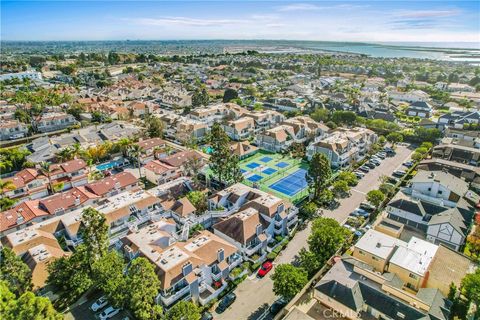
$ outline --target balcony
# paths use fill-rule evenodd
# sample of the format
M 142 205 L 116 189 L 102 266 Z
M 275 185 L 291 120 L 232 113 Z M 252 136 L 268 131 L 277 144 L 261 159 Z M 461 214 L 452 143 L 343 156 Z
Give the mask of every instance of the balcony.
M 229 271 L 233 270 L 233 269 L 241 264 L 243 260 L 241 256 L 237 254 L 235 254 L 235 257 L 231 259 L 230 260 L 229 267 Z
M 263 244 L 261 241 L 260 243 L 246 247 L 244 251 L 247 256 L 251 256 L 252 255 L 258 251 L 262 248 Z
M 157 296 L 157 302 L 159 297 L 161 302 L 164 306 L 168 306 L 179 300 L 185 296 L 190 294 L 190 286 L 189 285 L 177 290 L 173 290 L 172 292 L 166 293 L 165 294 L 161 293 Z
M 212 268 L 211 275 L 213 280 L 216 281 L 220 281 L 222 277 L 222 273 L 221 272 L 218 268 L 218 267 L 214 266 L 216 267 Z
M 199 303 L 202 305 L 206 305 L 207 304 L 212 300 L 216 298 L 220 295 L 221 292 L 227 288 L 227 283 L 224 282 L 220 288 L 216 289 L 212 288 L 211 286 L 205 283 L 203 283 L 200 287 Z
M 289 219 L 287 223 L 287 227 L 289 228 L 293 225 L 298 221 L 298 217 L 296 216 L 292 217 L 294 218 Z

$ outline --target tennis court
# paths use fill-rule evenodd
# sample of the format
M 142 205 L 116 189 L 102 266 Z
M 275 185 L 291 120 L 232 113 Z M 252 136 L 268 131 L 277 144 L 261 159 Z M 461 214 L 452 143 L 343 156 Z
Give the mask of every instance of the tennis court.
M 253 162 L 248 164 L 245 166 L 251 169 L 254 169 L 260 167 L 261 165 L 255 162 Z
M 262 171 L 262 172 L 266 174 L 270 175 L 278 171 L 276 170 L 271 168 L 267 168 Z
M 260 161 L 266 163 L 272 160 L 274 160 L 270 157 L 267 156 L 262 158 L 261 157 Z
M 277 181 L 268 187 L 272 189 L 282 193 L 290 197 L 294 196 L 296 194 L 306 188 L 308 184 L 306 180 L 305 175 L 307 171 L 301 168 L 296 171 L 285 177 Z
M 255 174 L 253 175 L 252 175 L 247 178 L 249 181 L 256 182 L 261 180 L 262 178 L 263 180 L 263 177 L 259 175 Z
M 275 165 L 280 168 L 284 168 L 288 166 L 289 164 L 285 162 L 280 162 Z
M 293 202 L 300 201 L 308 195 L 307 183 L 305 179 L 305 173 L 307 168 L 307 164 L 298 159 L 295 159 L 283 154 L 260 151 L 256 154 L 241 160 L 239 164 L 242 173 L 244 177 L 243 183 L 247 185 L 270 193 Z

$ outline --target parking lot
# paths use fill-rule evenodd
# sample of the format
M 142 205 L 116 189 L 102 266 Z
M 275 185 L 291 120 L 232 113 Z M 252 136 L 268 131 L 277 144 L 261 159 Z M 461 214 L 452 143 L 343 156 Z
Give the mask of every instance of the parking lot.
M 92 297 L 88 299 L 81 299 L 76 306 L 72 308 L 70 312 L 69 312 L 64 315 L 66 320 L 90 320 L 99 319 L 98 315 L 103 311 L 106 307 L 94 313 L 90 308 L 93 303 L 101 296 L 101 292 L 96 294 L 92 295 Z M 126 312 L 122 310 L 116 315 L 109 319 L 114 320 L 123 320 L 128 316 Z
M 237 298 L 231 307 L 222 314 L 214 314 L 214 319 L 224 319 L 228 320 L 241 319 L 267 319 L 263 317 L 268 308 L 277 298 L 273 292 L 273 283 L 269 275 L 273 273 L 273 269 L 268 276 L 260 279 L 254 277 L 248 278 L 239 285 L 235 291 Z M 381 183 L 380 178 L 382 175 L 391 176 L 392 172 L 399 169 L 406 170 L 401 164 L 409 160 L 414 148 L 407 145 L 396 146 L 396 154 L 392 157 L 388 157 L 378 166 L 365 175 L 351 191 L 351 195 L 347 198 L 339 199 L 339 206 L 333 210 L 324 210 L 324 216 L 336 219 L 339 223 L 343 223 L 352 211 L 359 206 L 361 202 L 365 201 L 366 195 L 369 191 L 378 188 Z M 305 247 L 310 233 L 310 223 L 306 228 L 296 233 L 295 237 L 291 240 L 285 250 L 281 252 L 274 264 L 290 263 L 295 262 L 297 255 L 301 248 Z

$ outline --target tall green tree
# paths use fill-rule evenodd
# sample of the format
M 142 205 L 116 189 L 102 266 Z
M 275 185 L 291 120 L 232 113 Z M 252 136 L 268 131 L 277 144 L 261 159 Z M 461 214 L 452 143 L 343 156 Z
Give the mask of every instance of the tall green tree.
M 139 176 L 141 179 L 142 175 L 141 170 L 141 166 L 140 157 L 144 151 L 142 147 L 141 146 L 137 144 L 132 144 L 134 145 L 131 145 L 128 152 L 130 156 L 136 160 L 139 172 Z
M 115 251 L 110 251 L 104 256 L 93 263 L 93 276 L 95 283 L 107 296 L 110 303 L 117 308 L 123 308 L 127 301 L 127 283 L 124 274 L 125 263 L 123 257 Z
M 93 282 L 90 276 L 91 267 L 88 263 L 86 246 L 82 244 L 77 246 L 76 250 L 71 256 L 59 258 L 48 264 L 47 268 L 49 273 L 47 280 L 47 283 L 53 285 L 58 291 L 61 297 L 68 303 L 77 299 L 93 285 Z
M 310 161 L 310 165 L 306 177 L 308 183 L 313 191 L 314 200 L 318 201 L 322 189 L 326 187 L 330 178 L 331 178 L 332 173 L 330 165 L 330 161 L 327 159 L 325 155 L 320 153 L 315 153 Z
M 0 314 L 2 319 L 7 320 L 27 319 L 36 320 L 58 320 L 63 319 L 63 316 L 55 310 L 48 298 L 36 296 L 32 291 L 26 291 L 17 298 L 9 289 L 9 287 L 6 281 L 0 281 Z
M 302 268 L 297 268 L 290 264 L 281 264 L 276 267 L 274 272 L 271 277 L 273 281 L 273 290 L 275 294 L 281 296 L 287 300 L 291 300 L 305 285 L 308 281 L 308 275 L 306 271 Z
M 137 319 L 144 320 L 159 318 L 159 316 L 162 312 L 161 307 L 155 303 L 155 297 L 157 296 L 160 286 L 160 282 L 155 272 L 155 268 L 147 259 L 140 257 L 132 261 L 127 273 L 127 294 L 129 302 L 128 306 Z
M 186 301 L 182 300 L 174 305 L 167 313 L 166 318 L 170 320 L 201 320 L 201 314 L 199 309 L 194 303 L 190 301 Z
M 207 139 L 212 149 L 209 166 L 212 171 L 214 175 L 220 183 L 226 182 L 227 177 L 227 173 L 229 162 L 230 156 L 231 156 L 229 144 L 230 141 L 229 138 L 219 123 L 215 122 L 212 127 Z
M 165 127 L 165 123 L 159 118 L 154 116 L 148 115 L 144 118 L 144 122 L 146 130 L 147 135 L 151 138 L 158 137 L 162 138 L 164 133 Z
M 29 290 L 31 290 L 32 286 L 31 277 L 32 273 L 30 269 L 11 249 L 7 247 L 3 247 L 0 252 L 0 279 L 6 282 L 8 286 L 10 291 L 16 295 L 20 295 Z
M 469 274 L 465 276 L 461 283 L 461 290 L 462 294 L 466 297 L 467 301 L 471 303 L 472 302 L 479 306 L 480 304 L 480 269 L 478 269 L 473 273 Z M 480 308 L 477 308 L 474 319 L 478 319 L 480 316 Z
M 238 94 L 236 90 L 229 88 L 227 88 L 224 92 L 223 99 L 221 100 L 225 103 L 229 102 L 234 99 L 238 98 Z
M 309 250 L 305 249 L 307 248 L 302 248 L 299 252 L 299 258 L 300 266 L 308 273 L 309 277 L 313 277 L 315 274 L 322 266 L 321 262 L 320 262 L 315 254 Z
M 106 222 L 105 216 L 97 210 L 93 208 L 85 208 L 82 213 L 83 235 L 84 244 L 87 250 L 87 260 L 89 265 L 92 266 L 95 261 L 106 255 L 109 245 L 109 234 L 108 236 L 109 227 Z
M 385 198 L 385 194 L 382 191 L 378 190 L 372 190 L 367 193 L 367 201 L 368 201 L 373 205 L 376 207 L 378 207 L 382 202 Z
M 398 143 L 403 141 L 403 135 L 401 133 L 397 132 L 390 132 L 386 137 L 387 141 L 388 141 L 394 145 Z
M 335 219 L 321 217 L 314 220 L 312 224 L 311 233 L 307 241 L 310 252 L 314 253 L 319 263 L 322 265 L 339 249 L 343 246 L 349 234 L 349 231 L 341 226 Z

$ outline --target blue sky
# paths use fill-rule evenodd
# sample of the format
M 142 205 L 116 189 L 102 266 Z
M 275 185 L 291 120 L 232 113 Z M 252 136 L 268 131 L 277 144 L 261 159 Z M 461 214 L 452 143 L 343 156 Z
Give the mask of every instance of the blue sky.
M 7 1 L 1 0 L 1 40 L 94 40 L 153 39 L 157 40 L 170 39 L 269 39 L 382 42 L 386 41 L 459 42 L 480 42 L 480 1 L 423 1 L 419 0 L 401 1 L 258 1 L 64 1 Z

